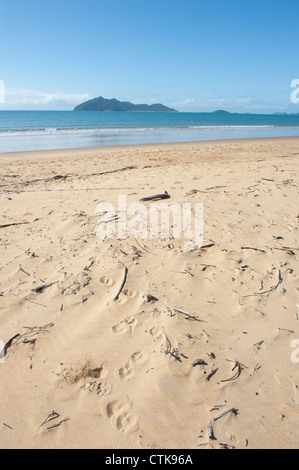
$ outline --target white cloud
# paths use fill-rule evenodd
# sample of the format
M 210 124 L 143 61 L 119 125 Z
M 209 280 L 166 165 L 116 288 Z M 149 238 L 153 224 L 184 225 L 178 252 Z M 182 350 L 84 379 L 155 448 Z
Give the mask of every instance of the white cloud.
M 34 90 L 22 88 L 5 88 L 5 102 L 2 106 L 3 109 L 28 110 L 65 110 L 72 109 L 77 105 L 93 97 L 87 93 L 80 94 L 80 93 L 75 94 L 60 92 L 47 92 L 39 90 Z
M 180 111 L 201 112 L 209 112 L 221 109 L 227 110 L 233 112 L 244 112 L 256 110 L 257 111 L 263 107 L 259 102 L 253 101 L 251 97 L 244 96 L 242 97 L 233 99 L 224 97 L 219 97 L 201 100 L 197 99 L 190 99 L 190 98 L 173 103 L 171 105 Z

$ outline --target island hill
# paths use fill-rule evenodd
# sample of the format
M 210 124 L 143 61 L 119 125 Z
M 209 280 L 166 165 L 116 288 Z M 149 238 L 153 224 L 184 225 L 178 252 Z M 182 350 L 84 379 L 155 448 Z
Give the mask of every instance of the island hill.
M 99 97 L 94 99 L 89 100 L 75 107 L 73 111 L 118 111 L 157 112 L 179 112 L 174 109 L 169 108 L 159 103 L 154 104 L 150 105 L 144 104 L 134 104 L 130 102 L 123 102 L 116 99 L 106 99 L 102 97 Z

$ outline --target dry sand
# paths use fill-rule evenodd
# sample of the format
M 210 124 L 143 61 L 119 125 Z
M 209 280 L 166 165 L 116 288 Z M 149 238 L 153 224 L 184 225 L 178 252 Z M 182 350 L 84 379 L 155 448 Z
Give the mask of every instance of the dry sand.
M 0 448 L 193 449 L 224 448 L 297 448 L 299 443 L 299 364 L 291 360 L 292 341 L 299 339 L 298 302 L 298 172 L 299 138 L 278 138 L 157 145 L 0 155 L 1 175 L 0 258 L 0 337 L 5 344 L 0 367 Z M 204 245 L 198 251 L 184 251 L 183 240 L 139 239 L 113 239 L 102 241 L 95 235 L 97 203 L 108 202 L 116 207 L 118 194 L 127 196 L 128 204 L 166 190 L 172 195 L 166 203 L 202 202 L 204 206 Z M 118 300 L 114 300 L 123 280 L 125 265 L 128 270 L 127 279 Z M 43 284 L 52 284 L 39 293 L 33 290 Z

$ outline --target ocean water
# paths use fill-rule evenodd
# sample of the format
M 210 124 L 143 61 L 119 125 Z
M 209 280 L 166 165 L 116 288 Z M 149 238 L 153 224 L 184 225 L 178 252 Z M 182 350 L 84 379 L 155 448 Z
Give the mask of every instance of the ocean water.
M 299 116 L 281 115 L 227 114 L 205 113 L 155 113 L 137 112 L 37 111 L 0 111 L 0 153 L 26 151 L 100 147 L 157 143 L 180 142 L 227 139 L 270 137 L 299 136 Z

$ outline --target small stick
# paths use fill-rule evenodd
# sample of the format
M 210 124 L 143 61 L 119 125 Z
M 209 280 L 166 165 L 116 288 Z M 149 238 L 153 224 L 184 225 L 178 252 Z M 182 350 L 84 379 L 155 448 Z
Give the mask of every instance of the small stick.
M 201 365 L 206 366 L 207 364 L 204 360 L 200 359 L 196 359 L 192 364 L 192 367 L 196 367 L 197 365 Z
M 14 340 L 14 339 L 18 338 L 20 335 L 21 334 L 17 334 L 9 340 L 4 346 L 3 350 L 0 353 L 0 360 L 4 358 L 6 356 L 7 350 L 8 348 L 9 350 L 9 346 L 10 348 L 12 344 Z
M 277 328 L 282 331 L 286 331 L 290 333 L 294 334 L 295 332 L 291 330 L 283 328 Z
M 53 410 L 43 422 L 40 426 L 41 427 L 45 424 L 59 417 L 60 415 Z
M 244 298 L 253 296 L 257 296 L 262 295 L 268 293 L 274 292 L 281 283 L 282 283 L 283 279 L 281 275 L 281 270 L 279 270 L 278 279 L 278 281 L 276 285 L 271 287 L 271 288 L 265 291 L 259 292 L 260 293 L 255 293 L 244 296 L 242 297 Z
M 122 283 L 120 288 L 117 294 L 114 299 L 114 301 L 118 300 L 119 296 L 121 293 L 125 285 L 127 278 L 128 270 L 125 266 L 124 268 L 124 275 Z
M 193 321 L 203 322 L 203 320 L 201 320 L 192 315 L 188 312 L 177 308 L 172 307 L 168 307 L 168 308 L 173 310 L 180 314 L 182 314 L 184 315 L 189 319 Z
M 253 250 L 258 251 L 263 253 L 267 253 L 265 252 L 267 251 L 253 247 L 241 247 L 242 250 Z
M 221 380 L 221 382 L 228 382 L 236 380 L 240 376 L 242 371 L 242 367 L 240 363 L 237 361 L 235 364 L 234 368 L 232 370 L 233 372 L 235 368 L 237 368 L 237 372 L 235 373 L 233 377 L 230 378 L 225 380 Z
M 25 271 L 21 266 L 21 263 L 19 266 L 19 270 L 26 274 L 26 275 L 30 277 L 30 274 Z
M 16 226 L 25 224 L 29 224 L 29 222 L 22 222 L 20 223 L 12 223 L 8 224 L 0 225 L 0 228 L 6 228 L 12 226 Z
M 224 412 L 217 417 L 212 420 L 216 421 L 219 420 L 221 418 L 226 415 L 230 413 L 232 413 L 236 415 L 238 415 L 238 412 L 239 410 L 235 408 L 233 408 L 229 409 L 230 410 Z
M 55 428 L 60 426 L 65 422 L 69 421 L 71 419 L 69 418 L 64 418 L 63 420 L 56 424 L 49 427 L 47 427 L 48 432 L 49 431 Z
M 271 287 L 271 288 L 267 290 L 260 293 L 260 294 L 264 294 L 266 293 L 275 291 L 280 284 L 281 284 L 283 280 L 281 274 L 281 270 L 279 270 L 278 277 L 278 281 L 276 285 Z M 259 295 L 258 293 L 257 295 Z
M 13 428 L 8 425 L 5 423 L 3 423 L 3 425 L 12 430 Z
M 43 304 L 36 302 L 32 301 L 34 300 L 29 299 L 25 299 L 23 300 L 28 301 L 36 305 L 39 305 L 44 307 L 47 308 L 47 306 Z
M 211 421 L 208 426 L 208 433 L 209 439 L 213 440 L 217 440 L 214 434 L 213 427 L 213 425 Z
M 44 291 L 44 289 L 51 287 L 54 284 L 52 283 L 47 283 L 33 289 L 31 290 L 37 293 L 40 293 Z
M 214 370 L 213 370 L 208 376 L 206 380 L 209 381 L 210 381 L 211 378 L 215 375 L 218 370 L 218 368 Z

